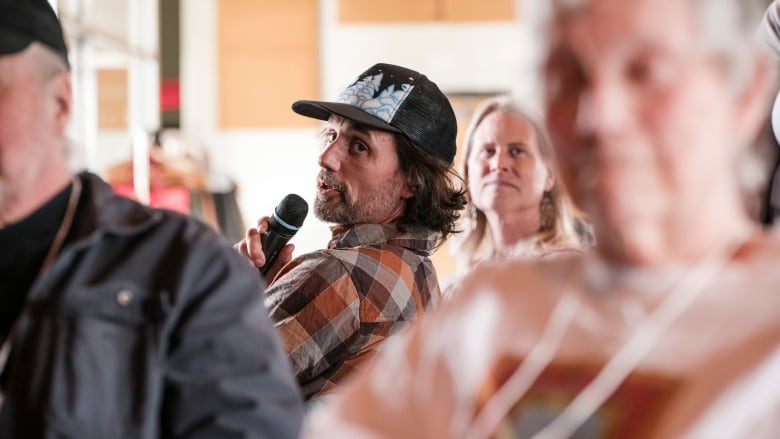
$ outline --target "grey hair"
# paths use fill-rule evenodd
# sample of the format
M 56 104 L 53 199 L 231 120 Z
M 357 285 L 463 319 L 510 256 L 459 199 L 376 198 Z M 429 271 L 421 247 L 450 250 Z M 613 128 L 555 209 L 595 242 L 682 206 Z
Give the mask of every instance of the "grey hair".
M 69 72 L 69 68 L 60 55 L 46 46 L 38 42 L 33 42 L 26 50 L 37 68 L 37 72 L 41 80 L 45 82 L 62 73 Z
M 780 24 L 761 22 L 767 7 L 767 0 L 675 0 L 689 2 L 691 15 L 699 31 L 697 37 L 702 53 L 712 57 L 721 65 L 729 76 L 733 85 L 731 92 L 737 94 L 742 92 L 749 83 L 760 63 L 758 59 L 768 54 L 770 47 L 766 40 L 768 36 L 758 33 L 762 30 L 767 33 L 766 27 Z M 535 2 L 529 10 L 530 23 L 540 46 L 547 47 L 548 38 L 553 36 L 553 26 L 555 22 L 577 12 L 579 8 L 585 7 L 589 0 L 547 0 Z M 755 152 L 758 147 L 762 147 L 761 143 L 754 143 L 753 148 L 743 148 L 737 158 L 736 169 L 741 190 L 747 198 L 753 197 L 765 186 L 769 171 L 756 163 L 760 159 Z M 534 78 L 537 87 L 544 84 L 543 69 L 537 68 Z M 542 65 L 547 54 L 543 48 L 535 61 L 538 67 Z
M 700 28 L 699 39 L 703 51 L 720 58 L 729 70 L 738 86 L 742 86 L 752 73 L 753 64 L 747 61 L 754 55 L 751 49 L 768 49 L 759 43 L 757 34 L 767 3 L 762 0 L 677 0 L 689 2 L 692 8 L 692 17 Z M 586 6 L 588 0 L 547 0 L 535 2 L 529 9 L 530 22 L 538 38 L 545 38 L 550 35 L 552 22 L 557 18 L 565 17 Z
M 702 32 L 700 40 L 705 51 L 715 55 L 721 57 L 736 83 L 738 89 L 742 87 L 753 73 L 754 64 L 748 61 L 756 55 L 752 50 L 769 49 L 761 44 L 757 34 L 765 8 L 765 3 L 758 0 L 687 0 L 692 2 L 694 15 Z

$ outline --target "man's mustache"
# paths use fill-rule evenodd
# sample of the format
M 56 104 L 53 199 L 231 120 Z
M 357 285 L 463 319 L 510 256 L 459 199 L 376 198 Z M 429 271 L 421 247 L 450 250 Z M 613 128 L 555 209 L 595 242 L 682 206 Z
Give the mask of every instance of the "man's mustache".
M 323 185 L 325 185 L 340 192 L 344 193 L 344 188 L 342 184 L 332 175 L 332 173 L 326 170 L 320 170 L 318 177 L 318 182 Z

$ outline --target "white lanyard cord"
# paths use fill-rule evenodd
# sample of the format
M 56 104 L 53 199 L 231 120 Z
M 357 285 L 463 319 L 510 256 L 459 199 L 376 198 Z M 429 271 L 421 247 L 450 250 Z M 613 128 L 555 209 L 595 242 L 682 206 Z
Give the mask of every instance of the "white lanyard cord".
M 617 388 L 653 347 L 660 337 L 688 307 L 723 268 L 727 266 L 733 255 L 740 246 L 738 245 L 723 258 L 706 255 L 680 278 L 666 297 L 629 339 L 607 363 L 596 376 L 551 423 L 534 435 L 532 439 L 551 439 L 568 438 L 580 427 Z M 565 332 L 573 321 L 581 303 L 578 295 L 566 294 L 559 300 L 539 339 L 520 366 L 479 412 L 464 437 L 468 439 L 480 439 L 490 437 L 510 410 L 526 393 L 553 359 L 562 342 Z
M 718 258 L 706 257 L 688 272 L 683 277 L 656 309 L 651 313 L 623 346 L 610 359 L 597 375 L 550 424 L 533 436 L 533 439 L 549 439 L 568 438 L 609 398 L 625 379 L 641 362 L 661 337 L 715 278 L 717 274 L 727 266 L 734 251 L 728 257 Z
M 580 307 L 581 299 L 579 295 L 565 294 L 557 303 L 539 339 L 524 360 L 522 366 L 514 372 L 506 382 L 486 404 L 477 416 L 464 436 L 467 439 L 476 439 L 486 437 L 493 432 L 514 403 L 525 394 L 553 359 L 567 330 Z

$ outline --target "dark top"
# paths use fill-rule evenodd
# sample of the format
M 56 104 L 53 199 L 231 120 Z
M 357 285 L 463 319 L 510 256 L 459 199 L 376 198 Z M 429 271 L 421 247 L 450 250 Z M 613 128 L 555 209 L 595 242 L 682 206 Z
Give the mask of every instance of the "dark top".
M 150 439 L 191 437 L 297 439 L 303 412 L 302 401 L 287 358 L 263 303 L 263 288 L 257 270 L 209 226 L 193 218 L 165 210 L 153 209 L 116 195 L 106 183 L 93 174 L 79 174 L 83 189 L 68 237 L 52 264 L 30 284 L 5 372 L 4 400 L 0 409 L 0 438 L 125 438 Z
M 20 221 L 0 229 L 0 309 L 0 344 L 4 341 L 10 329 L 21 310 L 28 292 L 38 274 L 64 216 L 72 188 L 72 183 L 33 213 Z

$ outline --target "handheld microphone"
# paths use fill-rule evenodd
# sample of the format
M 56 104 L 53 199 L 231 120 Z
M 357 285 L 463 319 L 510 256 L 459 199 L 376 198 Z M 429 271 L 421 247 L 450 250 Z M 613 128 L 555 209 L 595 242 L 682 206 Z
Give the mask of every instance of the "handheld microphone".
M 269 220 L 268 230 L 261 237 L 261 241 L 266 261 L 265 265 L 259 268 L 260 273 L 264 275 L 273 264 L 280 251 L 297 232 L 303 223 L 308 211 L 308 205 L 304 199 L 295 194 L 290 194 L 285 196 L 276 208 Z

